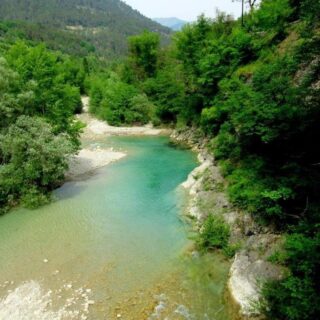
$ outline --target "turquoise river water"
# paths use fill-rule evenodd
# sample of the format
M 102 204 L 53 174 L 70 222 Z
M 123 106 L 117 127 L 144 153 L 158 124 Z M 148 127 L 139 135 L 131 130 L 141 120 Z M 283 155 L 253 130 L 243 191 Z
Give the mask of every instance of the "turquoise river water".
M 27 283 L 30 287 L 26 295 L 36 294 L 36 288 L 41 291 L 40 297 L 27 297 L 28 304 L 36 303 L 38 299 L 46 300 L 45 310 L 51 310 L 51 317 L 46 312 L 39 319 L 62 319 L 126 319 L 130 320 L 163 319 L 226 320 L 230 319 L 224 300 L 225 286 L 229 265 L 223 258 L 216 255 L 199 256 L 192 253 L 192 244 L 188 237 L 188 225 L 180 218 L 187 197 L 179 186 L 197 165 L 196 156 L 190 151 L 171 147 L 167 137 L 110 137 L 94 143 L 104 146 L 126 151 L 127 157 L 103 168 L 94 174 L 65 184 L 54 193 L 55 202 L 36 210 L 18 209 L 0 218 L 0 300 L 3 307 L 18 294 L 17 309 L 22 298 L 18 288 Z

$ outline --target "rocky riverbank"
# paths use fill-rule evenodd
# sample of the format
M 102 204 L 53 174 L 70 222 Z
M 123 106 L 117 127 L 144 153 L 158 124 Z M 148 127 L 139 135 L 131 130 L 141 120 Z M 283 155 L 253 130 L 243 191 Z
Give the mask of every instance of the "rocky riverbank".
M 190 199 L 187 214 L 192 220 L 195 220 L 197 229 L 200 230 L 204 220 L 210 215 L 220 215 L 230 226 L 231 232 L 230 243 L 240 248 L 233 259 L 227 286 L 230 300 L 234 302 L 237 313 L 240 319 L 262 319 L 257 306 L 261 297 L 260 290 L 262 282 L 271 279 L 277 279 L 281 277 L 282 271 L 279 267 L 268 261 L 268 258 L 281 243 L 281 236 L 273 233 L 271 229 L 261 226 L 254 222 L 250 215 L 235 208 L 230 204 L 226 192 L 226 183 L 214 158 L 207 150 L 208 141 L 200 132 L 195 129 L 184 130 L 176 131 L 170 136 L 175 142 L 189 145 L 192 149 L 198 153 L 198 157 L 200 164 L 189 176 L 186 182 L 181 185 L 189 191 Z

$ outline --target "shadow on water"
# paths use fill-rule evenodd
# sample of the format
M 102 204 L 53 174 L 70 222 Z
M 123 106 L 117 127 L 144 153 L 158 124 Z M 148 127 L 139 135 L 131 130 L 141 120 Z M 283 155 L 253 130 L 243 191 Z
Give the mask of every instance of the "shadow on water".
M 65 183 L 63 186 L 53 192 L 53 201 L 55 202 L 76 197 L 83 193 L 84 193 L 87 188 L 85 181 L 91 179 L 92 175 L 89 177 L 80 179 L 76 181 L 70 182 Z

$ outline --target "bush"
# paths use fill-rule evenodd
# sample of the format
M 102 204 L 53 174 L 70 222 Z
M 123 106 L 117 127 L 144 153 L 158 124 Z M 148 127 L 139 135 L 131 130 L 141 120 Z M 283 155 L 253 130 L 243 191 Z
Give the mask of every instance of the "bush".
M 241 245 L 240 243 L 236 243 L 234 244 L 230 244 L 223 249 L 223 252 L 226 257 L 231 258 L 235 256 L 236 252 L 240 249 L 241 249 Z
M 46 204 L 49 203 L 50 199 L 50 195 L 49 194 L 45 194 L 40 190 L 33 186 L 28 190 L 27 190 L 22 194 L 21 199 L 20 201 L 23 206 L 30 209 L 34 209 Z
M 118 126 L 126 123 L 126 115 L 130 108 L 131 99 L 138 94 L 138 90 L 134 86 L 126 84 L 117 80 L 110 78 L 106 83 L 106 87 L 103 88 L 102 93 L 102 99 L 100 104 L 97 108 L 97 115 L 103 119 L 109 122 L 109 124 Z
M 211 214 L 205 221 L 203 225 L 198 238 L 196 242 L 200 249 L 205 250 L 218 249 L 222 249 L 227 248 L 230 235 L 230 230 L 228 226 L 222 219 Z

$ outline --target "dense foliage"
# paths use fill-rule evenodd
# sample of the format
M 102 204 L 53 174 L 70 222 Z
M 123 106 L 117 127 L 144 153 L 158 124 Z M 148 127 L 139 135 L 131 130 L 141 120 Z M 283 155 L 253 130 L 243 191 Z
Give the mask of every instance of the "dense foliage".
M 155 119 L 154 112 L 155 107 L 149 100 L 146 94 L 134 85 L 143 80 L 154 76 L 157 68 L 159 44 L 160 40 L 158 35 L 150 32 L 145 31 L 142 35 L 129 37 L 129 49 L 130 53 L 127 65 L 123 66 L 119 76 L 114 72 L 99 74 L 95 74 L 89 81 L 89 91 L 91 99 L 91 112 L 113 125 L 118 125 L 125 124 L 129 125 L 138 124 L 145 124 Z
M 141 80 L 155 75 L 157 67 L 158 56 L 158 52 L 160 43 L 160 39 L 158 34 L 153 33 L 149 32 L 145 32 L 141 35 L 129 37 L 129 42 L 130 67 L 134 72 L 134 74 L 138 76 L 137 80 Z
M 95 76 L 89 79 L 90 85 L 89 89 L 91 100 L 90 107 L 90 111 L 100 118 L 107 121 L 112 125 L 118 126 L 122 124 L 131 125 L 135 124 L 140 125 L 148 123 L 152 118 L 154 107 L 146 95 L 142 93 L 133 85 L 121 81 L 117 75 L 111 73 L 110 77 L 105 78 L 105 75 Z
M 42 45 L 31 47 L 22 42 L 17 42 L 16 44 L 9 46 L 0 59 L 0 201 L 1 213 L 6 212 L 8 208 L 19 203 L 29 207 L 35 207 L 47 201 L 49 197 L 49 192 L 63 180 L 69 156 L 77 151 L 79 144 L 79 132 L 81 125 L 74 120 L 74 115 L 81 108 L 80 92 L 84 87 L 85 72 L 81 60 L 49 51 Z
M 25 116 L 20 116 L 14 123 L 10 125 L 4 134 L 0 135 L 0 150 L 3 163 L 0 167 L 0 204 L 12 205 L 19 200 L 24 205 L 31 208 L 36 207 L 46 201 L 48 196 L 48 191 L 52 190 L 64 177 L 64 173 L 67 167 L 68 157 L 76 150 L 66 135 L 62 134 L 55 135 L 50 125 L 40 118 Z
M 266 314 L 272 319 L 286 319 L 303 320 L 316 319 L 319 314 L 319 308 L 320 298 L 319 294 L 320 282 L 318 271 L 320 267 L 320 236 L 319 232 L 310 232 L 309 229 L 307 234 L 302 234 L 301 232 L 290 234 L 287 238 L 285 245 L 285 252 L 281 255 L 277 257 L 276 262 L 281 263 L 290 267 L 290 272 L 286 278 L 279 282 L 278 281 L 267 283 L 263 289 L 264 299 L 263 307 Z
M 128 86 L 126 92 L 138 92 L 146 95 L 155 108 L 154 115 L 158 118 L 155 123 L 172 123 L 178 126 L 198 126 L 211 139 L 210 146 L 222 169 L 228 183 L 229 196 L 234 205 L 254 215 L 259 222 L 271 224 L 288 235 L 285 247 L 286 257 L 281 261 L 288 269 L 288 275 L 279 283 L 266 285 L 264 292 L 268 304 L 267 313 L 274 319 L 315 319 L 319 312 L 319 278 L 315 270 L 319 267 L 319 255 L 315 253 L 319 248 L 320 173 L 319 166 L 320 153 L 317 143 L 320 138 L 320 96 L 319 87 L 320 63 L 319 52 L 320 44 L 319 23 L 320 1 L 262 0 L 258 8 L 253 7 L 244 17 L 244 25 L 221 13 L 214 21 L 201 16 L 195 24 L 186 26 L 174 36 L 174 43 L 169 50 L 158 49 L 156 54 L 152 35 L 142 35 L 130 41 L 133 48 L 129 59 L 117 71 L 123 86 Z M 208 220 L 205 224 L 201 240 L 204 247 L 221 246 L 219 236 L 224 233 L 216 221 Z M 102 112 L 102 104 L 95 107 Z M 120 113 L 124 108 L 118 107 Z

